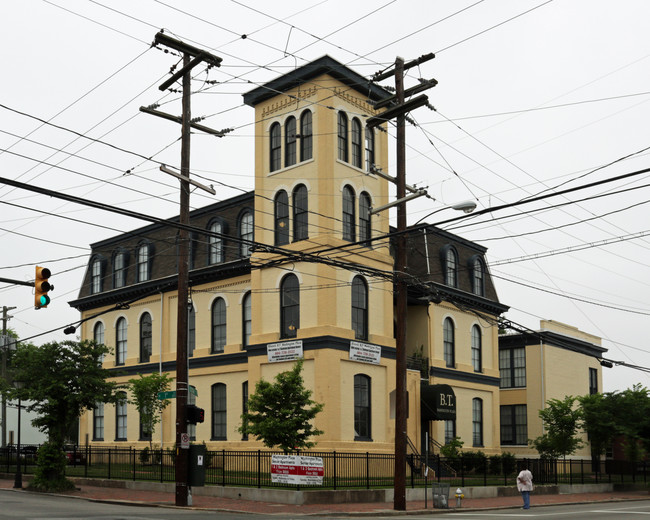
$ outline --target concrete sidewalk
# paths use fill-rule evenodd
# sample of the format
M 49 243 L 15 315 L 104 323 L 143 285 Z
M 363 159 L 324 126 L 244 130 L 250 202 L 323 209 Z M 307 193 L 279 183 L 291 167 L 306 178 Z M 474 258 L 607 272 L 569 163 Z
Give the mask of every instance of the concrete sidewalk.
M 250 513 L 271 516 L 330 514 L 355 516 L 398 515 L 412 515 L 437 512 L 441 513 L 448 510 L 433 509 L 432 500 L 428 500 L 426 510 L 424 501 L 408 501 L 406 511 L 394 511 L 391 503 L 361 503 L 296 505 L 206 496 L 194 496 L 192 507 L 211 510 Z M 175 506 L 175 494 L 170 492 L 82 485 L 77 490 L 62 494 L 89 500 L 119 502 L 133 504 L 157 506 Z M 562 504 L 636 500 L 648 500 L 650 497 L 647 490 L 545 495 L 531 495 L 531 507 Z M 519 508 L 523 504 L 519 495 L 510 497 L 476 498 L 462 499 L 462 509 L 486 509 Z M 12 489 L 14 481 L 0 479 L 0 489 Z M 453 510 L 456 501 L 453 497 L 450 502 Z

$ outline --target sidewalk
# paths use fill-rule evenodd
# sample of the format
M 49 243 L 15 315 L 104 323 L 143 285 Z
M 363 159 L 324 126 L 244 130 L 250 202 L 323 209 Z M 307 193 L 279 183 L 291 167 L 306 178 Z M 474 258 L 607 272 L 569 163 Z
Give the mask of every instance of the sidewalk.
M 397 515 L 430 513 L 443 510 L 434 510 L 430 499 L 426 510 L 424 501 L 407 502 L 407 511 L 394 511 L 391 503 L 312 504 L 308 505 L 294 505 L 202 496 L 193 496 L 193 508 L 232 512 L 253 513 L 267 516 L 282 515 L 346 514 L 352 516 L 367 516 L 392 514 Z M 175 495 L 171 493 L 90 486 L 83 485 L 78 490 L 63 494 L 89 500 L 119 502 L 133 504 L 159 506 L 175 506 Z M 648 491 L 639 490 L 616 492 L 567 494 L 563 495 L 531 495 L 531 507 L 572 503 L 584 503 L 650 499 Z M 520 496 L 507 497 L 462 499 L 462 509 L 483 509 L 520 508 L 522 503 Z M 13 480 L 0 480 L 0 489 L 13 489 Z M 455 505 L 455 499 L 452 498 L 450 505 Z

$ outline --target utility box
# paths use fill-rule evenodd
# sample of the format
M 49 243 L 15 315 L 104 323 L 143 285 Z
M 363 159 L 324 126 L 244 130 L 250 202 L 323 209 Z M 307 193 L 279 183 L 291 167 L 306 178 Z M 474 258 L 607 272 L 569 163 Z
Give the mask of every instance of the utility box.
M 189 446 L 188 482 L 188 486 L 192 487 L 205 486 L 206 462 L 206 445 L 199 445 L 193 444 Z

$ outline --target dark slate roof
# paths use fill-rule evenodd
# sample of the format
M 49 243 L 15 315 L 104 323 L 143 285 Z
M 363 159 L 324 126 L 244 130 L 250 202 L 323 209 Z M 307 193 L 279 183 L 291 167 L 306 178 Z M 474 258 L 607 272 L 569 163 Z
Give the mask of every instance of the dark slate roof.
M 254 106 L 281 93 L 303 84 L 323 74 L 327 74 L 348 86 L 367 96 L 371 100 L 376 101 L 390 97 L 392 94 L 346 66 L 329 56 L 325 55 L 269 82 L 243 95 L 245 105 Z
M 499 349 L 508 348 L 525 347 L 529 345 L 539 345 L 540 341 L 546 344 L 583 354 L 589 356 L 600 358 L 608 350 L 596 344 L 552 331 L 531 331 L 527 332 L 501 335 L 499 337 Z

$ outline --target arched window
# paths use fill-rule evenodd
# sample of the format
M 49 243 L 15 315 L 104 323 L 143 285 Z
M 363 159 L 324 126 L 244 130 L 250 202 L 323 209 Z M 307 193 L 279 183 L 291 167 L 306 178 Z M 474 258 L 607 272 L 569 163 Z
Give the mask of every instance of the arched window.
M 91 294 L 96 294 L 102 292 L 103 270 L 103 260 L 99 257 L 95 257 L 91 263 L 91 285 L 90 283 Z
M 363 277 L 359 276 L 355 276 L 352 282 L 352 292 L 351 305 L 352 315 L 351 319 L 352 327 L 355 333 L 355 339 L 368 340 L 368 290 L 367 285 Z
M 293 195 L 293 240 L 296 241 L 303 240 L 308 238 L 308 194 L 306 186 L 301 184 L 294 188 Z
M 285 121 L 285 167 L 291 166 L 296 164 L 296 157 L 297 153 L 296 146 L 296 121 L 295 117 L 291 116 Z
M 443 334 L 444 356 L 446 366 L 453 368 L 455 367 L 455 333 L 454 324 L 451 318 L 445 318 L 443 325 Z
M 252 331 L 252 314 L 251 293 L 250 291 L 245 294 L 242 303 L 242 341 L 244 348 L 250 344 L 250 339 Z
M 196 347 L 196 321 L 195 310 L 193 304 L 190 304 L 188 310 L 188 356 L 193 358 L 193 353 Z
M 128 253 L 123 250 L 119 250 L 114 253 L 113 260 L 113 288 L 120 288 L 126 286 L 127 264 Z
M 126 393 L 122 392 L 119 395 L 119 399 L 115 405 L 116 417 L 116 422 L 115 420 L 116 428 L 116 441 L 127 441 L 127 400 Z
M 125 362 L 127 354 L 127 323 L 125 318 L 123 317 L 118 319 L 116 326 L 116 365 L 123 365 Z
M 289 211 L 288 196 L 286 190 L 281 190 L 275 195 L 274 206 L 274 216 L 275 220 L 274 231 L 274 237 L 275 245 L 284 245 L 289 243 Z
M 356 167 L 361 168 L 363 163 L 362 146 L 362 127 L 360 121 L 356 118 L 352 119 L 351 133 L 351 137 L 352 165 Z
M 482 339 L 480 327 L 478 325 L 474 325 L 471 330 L 471 355 L 472 365 L 475 372 L 482 372 Z
M 221 383 L 212 385 L 211 391 L 212 403 L 212 425 L 211 440 L 227 440 L 227 410 L 226 389 L 226 385 Z
M 141 243 L 137 249 L 137 281 L 140 282 L 147 281 L 151 278 L 150 267 L 150 261 L 151 263 L 150 253 L 151 245 L 148 243 Z
M 223 240 L 221 236 L 224 232 L 223 225 L 220 221 L 214 221 L 209 225 L 209 230 L 211 233 L 208 238 L 208 262 L 210 265 L 224 262 L 223 249 Z
M 458 256 L 454 247 L 450 245 L 446 245 L 442 250 L 443 254 L 443 267 L 445 279 L 445 284 L 452 287 L 457 287 L 458 281 Z
M 366 192 L 362 192 L 359 197 L 359 241 L 363 242 L 371 240 L 371 218 L 370 214 L 371 202 L 370 196 Z M 370 242 L 366 242 L 366 246 L 370 246 Z
M 212 304 L 211 313 L 212 334 L 211 343 L 211 353 L 223 353 L 226 342 L 227 325 L 226 316 L 226 305 L 223 298 L 216 298 Z
M 149 313 L 144 313 L 141 317 L 140 321 L 139 332 L 140 354 L 140 363 L 146 363 L 150 362 L 152 351 L 152 320 Z
M 471 264 L 472 282 L 472 292 L 479 296 L 485 296 L 485 292 L 484 275 L 485 271 L 483 262 L 478 256 L 474 256 Z
M 252 242 L 254 238 L 253 225 L 253 215 L 251 211 L 247 211 L 241 215 L 239 226 L 239 238 L 241 239 L 240 248 L 240 255 L 244 258 L 251 255 Z
M 105 345 L 105 328 L 103 322 L 97 322 L 93 329 L 93 340 L 99 345 Z M 103 363 L 104 358 L 104 354 L 100 354 L 102 355 L 98 361 L 100 365 Z
M 338 159 L 343 161 L 348 162 L 348 119 L 346 113 L 342 111 L 338 113 Z
M 472 407 L 473 445 L 475 447 L 483 447 L 483 403 L 482 399 L 478 398 L 474 398 L 472 401 Z
M 300 120 L 300 160 L 305 161 L 311 159 L 313 156 L 312 117 L 311 111 L 305 110 L 302 114 Z
M 346 185 L 343 189 L 342 209 L 343 231 L 343 240 L 355 241 L 355 194 L 351 187 Z
M 276 122 L 271 126 L 270 131 L 270 171 L 272 172 L 281 169 L 281 129 L 280 124 Z
M 365 441 L 372 440 L 371 435 L 371 378 L 363 374 L 358 374 L 354 376 L 354 420 L 355 440 Z
M 280 288 L 281 328 L 281 338 L 292 338 L 297 336 L 297 331 L 300 326 L 300 294 L 298 278 L 293 274 L 289 274 L 283 278 Z
M 365 154 L 366 170 L 370 172 L 375 164 L 375 138 L 374 129 L 366 127 L 365 132 Z

